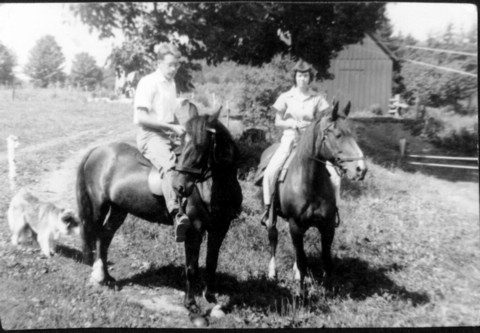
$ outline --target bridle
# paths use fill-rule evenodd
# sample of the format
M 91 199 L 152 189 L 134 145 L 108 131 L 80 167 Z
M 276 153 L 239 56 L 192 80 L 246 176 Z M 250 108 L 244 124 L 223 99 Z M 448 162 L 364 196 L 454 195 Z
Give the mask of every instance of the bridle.
M 328 141 L 328 132 L 332 132 L 332 129 L 335 123 L 331 122 L 323 131 L 323 135 L 320 144 L 322 149 L 326 148 L 327 144 L 330 146 L 330 150 L 333 156 L 333 164 L 338 167 L 342 168 L 342 163 L 356 161 L 365 159 L 365 156 L 346 157 L 348 158 L 340 157 L 340 152 L 336 152 L 331 149 L 331 145 Z M 310 155 L 311 160 L 322 163 L 326 165 L 327 161 L 326 159 L 323 160 Z M 313 135 L 313 147 L 315 147 L 315 142 L 317 136 Z M 313 126 L 317 126 L 317 122 L 316 124 Z
M 180 173 L 193 175 L 196 176 L 195 183 L 199 183 L 204 181 L 212 177 L 212 172 L 211 174 L 212 169 L 211 167 L 212 161 L 216 163 L 215 152 L 217 144 L 216 139 L 216 129 L 212 128 L 207 128 L 206 131 L 212 134 L 212 139 L 209 146 L 209 151 L 210 155 L 206 167 L 202 168 L 192 168 L 184 166 L 178 166 L 178 163 L 175 167 L 174 170 Z

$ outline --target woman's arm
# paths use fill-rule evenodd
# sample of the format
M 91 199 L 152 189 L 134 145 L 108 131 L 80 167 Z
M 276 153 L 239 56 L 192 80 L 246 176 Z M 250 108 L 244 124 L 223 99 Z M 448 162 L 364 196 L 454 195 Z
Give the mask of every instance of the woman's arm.
M 297 127 L 297 121 L 292 118 L 284 119 L 283 118 L 281 114 L 277 112 L 276 114 L 275 121 L 275 126 L 282 129 L 289 129 L 287 128 L 296 129 Z

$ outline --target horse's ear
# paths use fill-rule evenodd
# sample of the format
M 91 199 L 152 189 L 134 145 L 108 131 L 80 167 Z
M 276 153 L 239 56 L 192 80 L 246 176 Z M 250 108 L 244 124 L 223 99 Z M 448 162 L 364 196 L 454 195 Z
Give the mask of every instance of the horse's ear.
M 339 115 L 338 114 L 338 109 L 339 103 L 340 102 L 336 101 L 335 100 L 332 112 L 332 120 L 335 121 L 336 121 Z
M 220 106 L 218 110 L 211 115 L 209 116 L 209 120 L 212 121 L 218 119 L 221 112 L 223 106 Z
M 351 103 L 350 100 L 344 108 L 342 112 L 345 117 L 345 118 L 349 116 L 348 115 L 350 111 L 351 105 Z

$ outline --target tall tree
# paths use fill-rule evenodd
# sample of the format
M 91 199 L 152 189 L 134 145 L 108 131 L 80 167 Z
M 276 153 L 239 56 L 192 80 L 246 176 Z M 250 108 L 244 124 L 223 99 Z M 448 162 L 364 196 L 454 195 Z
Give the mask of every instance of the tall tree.
M 13 52 L 0 42 L 0 84 L 9 84 L 13 83 L 15 76 L 14 77 L 13 69 L 16 64 L 16 57 Z
M 29 74 L 34 80 L 35 78 L 37 84 L 42 87 L 47 87 L 49 84 L 64 81 L 65 75 L 63 72 L 63 65 L 65 61 L 65 58 L 60 47 L 52 35 L 46 35 L 38 40 L 30 52 L 30 57 L 25 69 L 27 74 Z
M 81 87 L 86 87 L 90 90 L 96 88 L 94 87 L 102 82 L 103 75 L 102 70 L 98 67 L 94 58 L 86 52 L 83 52 L 76 55 L 72 65 L 71 73 L 70 78 L 71 82 Z
M 300 57 L 313 64 L 317 71 L 318 78 L 330 77 L 328 70 L 330 61 L 345 45 L 359 42 L 364 36 L 364 32 L 374 32 L 384 19 L 385 4 L 377 2 L 357 3 L 291 3 L 257 2 L 236 3 L 232 2 L 170 2 L 166 3 L 86 3 L 70 5 L 73 12 L 92 28 L 99 29 L 101 37 L 111 37 L 116 29 L 121 29 L 128 40 L 138 39 L 143 46 L 138 52 L 152 53 L 155 43 L 166 41 L 175 41 L 188 61 L 206 59 L 208 64 L 216 64 L 225 60 L 232 60 L 240 64 L 247 64 L 257 66 L 267 63 L 277 54 L 290 54 L 295 59 Z

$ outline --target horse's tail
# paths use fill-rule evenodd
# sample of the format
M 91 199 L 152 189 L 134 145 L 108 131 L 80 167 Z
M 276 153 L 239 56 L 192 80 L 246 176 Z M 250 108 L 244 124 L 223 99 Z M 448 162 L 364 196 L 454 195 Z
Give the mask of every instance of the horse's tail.
M 85 165 L 93 150 L 92 148 L 82 159 L 77 171 L 76 194 L 78 213 L 81 222 L 80 225 L 80 233 L 82 241 L 83 260 L 86 265 L 93 265 L 93 251 L 94 235 L 92 231 L 94 230 L 93 222 L 93 208 L 92 201 L 87 189 L 85 175 Z

